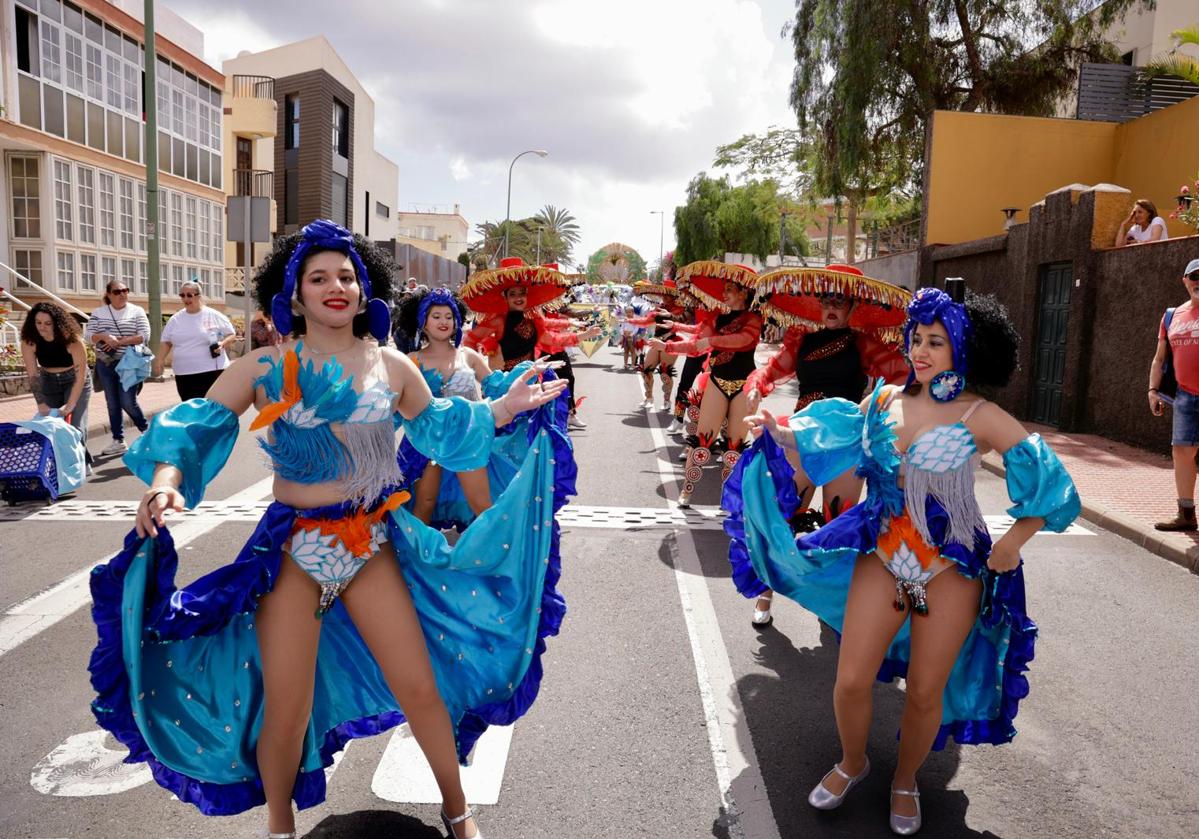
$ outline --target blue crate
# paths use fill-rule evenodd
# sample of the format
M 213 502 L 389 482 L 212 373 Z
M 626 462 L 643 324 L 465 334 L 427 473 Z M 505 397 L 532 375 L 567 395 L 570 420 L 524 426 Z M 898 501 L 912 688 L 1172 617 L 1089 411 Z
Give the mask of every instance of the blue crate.
M 41 434 L 27 430 L 11 423 L 0 423 L 0 500 L 7 501 L 11 505 L 26 501 L 44 501 L 48 503 L 58 498 L 58 486 L 56 463 L 50 441 Z

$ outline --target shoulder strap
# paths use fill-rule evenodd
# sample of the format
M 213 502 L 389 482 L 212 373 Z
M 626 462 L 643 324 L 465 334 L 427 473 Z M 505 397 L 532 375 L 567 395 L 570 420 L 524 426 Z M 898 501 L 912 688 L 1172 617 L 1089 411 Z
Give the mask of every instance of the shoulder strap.
M 1174 315 L 1177 307 L 1171 307 L 1166 310 L 1163 320 L 1164 329 L 1168 332 Z
M 989 400 L 980 399 L 971 404 L 970 406 L 960 419 L 959 422 L 963 423 L 967 422 L 972 415 L 983 405 Z
M 113 325 L 120 337 L 124 337 L 120 322 L 115 318 L 115 314 L 110 304 L 108 306 Z

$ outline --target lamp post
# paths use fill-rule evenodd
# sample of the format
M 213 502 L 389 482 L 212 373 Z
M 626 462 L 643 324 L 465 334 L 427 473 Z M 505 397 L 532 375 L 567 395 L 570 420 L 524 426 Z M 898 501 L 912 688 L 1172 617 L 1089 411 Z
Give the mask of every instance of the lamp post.
M 664 243 L 664 211 L 660 210 L 650 211 L 650 214 L 657 214 L 660 218 L 660 237 L 659 260 L 659 270 L 661 275 L 660 280 L 665 280 L 663 263 L 664 255 L 663 245 Z
M 509 233 L 510 221 L 511 187 L 512 171 L 516 161 L 521 157 L 532 152 L 542 158 L 548 155 L 548 150 L 526 150 L 514 157 L 509 167 L 507 191 L 507 204 L 504 233 L 504 257 L 508 256 Z
M 540 254 L 541 246 L 541 236 L 543 228 L 540 224 L 537 227 L 536 254 L 535 263 L 540 266 L 541 262 L 541 258 Z

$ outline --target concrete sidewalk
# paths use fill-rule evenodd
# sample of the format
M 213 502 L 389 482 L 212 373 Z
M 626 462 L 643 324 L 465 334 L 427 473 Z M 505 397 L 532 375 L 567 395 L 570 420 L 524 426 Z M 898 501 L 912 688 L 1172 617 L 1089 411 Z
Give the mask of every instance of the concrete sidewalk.
M 1074 480 L 1082 501 L 1082 517 L 1133 542 L 1149 551 L 1178 564 L 1199 575 L 1199 533 L 1164 533 L 1153 529 L 1153 522 L 1172 518 L 1176 511 L 1176 492 L 1169 453 L 1156 454 L 1095 435 L 1062 433 L 1052 428 L 1029 424 L 1028 428 L 1041 434 L 1058 455 Z M 983 458 L 983 466 L 1001 477 L 1005 475 L 1001 457 L 993 452 Z
M 172 378 L 159 382 L 147 381 L 138 397 L 139 404 L 148 420 L 156 414 L 180 402 L 174 380 Z M 103 392 L 93 392 L 88 407 L 88 425 L 86 439 L 91 440 L 108 435 L 112 432 L 108 421 L 107 404 Z M 16 422 L 32 418 L 37 411 L 33 395 L 25 394 L 0 399 L 0 422 Z M 127 432 L 133 426 L 126 415 L 124 421 Z

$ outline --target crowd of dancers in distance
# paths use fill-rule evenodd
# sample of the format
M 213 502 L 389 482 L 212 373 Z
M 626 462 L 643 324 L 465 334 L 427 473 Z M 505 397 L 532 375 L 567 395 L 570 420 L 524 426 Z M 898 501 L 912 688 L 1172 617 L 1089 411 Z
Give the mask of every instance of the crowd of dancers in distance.
M 443 826 L 452 839 L 483 836 L 463 793 L 459 770 L 487 726 L 513 724 L 537 699 L 548 641 L 565 619 L 558 512 L 575 492 L 576 466 L 569 431 L 584 427 L 569 354 L 617 341 L 644 384 L 639 409 L 669 411 L 686 453 L 679 505 L 687 508 L 708 464 L 720 469 L 732 582 L 753 604 L 752 623 L 769 626 L 774 592 L 795 600 L 840 633 L 841 643 L 833 698 L 842 754 L 807 797 L 813 808 L 836 809 L 870 769 L 867 748 L 873 682 L 904 677 L 907 687 L 890 802 L 890 829 L 907 836 L 922 826 L 917 772 L 932 748 L 1011 741 L 1038 630 L 1026 613 L 1020 548 L 1038 529 L 1064 530 L 1080 511 L 1074 485 L 1047 444 L 976 390 L 1005 383 L 1016 365 L 1017 336 L 996 300 L 967 293 L 959 280 L 912 294 L 843 265 L 766 272 L 713 261 L 692 262 L 661 283 L 600 287 L 515 258 L 473 275 L 458 292 L 427 288 L 397 296 L 389 259 L 369 242 L 326 220 L 280 239 L 254 279 L 254 295 L 287 341 L 235 361 L 206 393 L 160 414 L 124 458 L 147 486 L 123 549 L 91 577 L 98 640 L 90 662 L 94 715 L 167 790 L 210 816 L 235 814 L 265 804 L 270 839 L 295 837 L 295 812 L 325 799 L 325 769 L 347 742 L 407 722 L 441 789 Z M 179 589 L 168 514 L 195 507 L 234 449 L 243 412 L 257 409 L 250 428 L 274 473 L 273 502 L 236 558 Z M 973 492 L 979 456 L 990 449 L 1003 455 L 1015 524 L 993 543 Z M 792 417 L 775 417 L 761 400 L 793 376 L 800 392 Z M 781 346 L 760 367 L 755 357 L 764 327 L 781 332 Z

